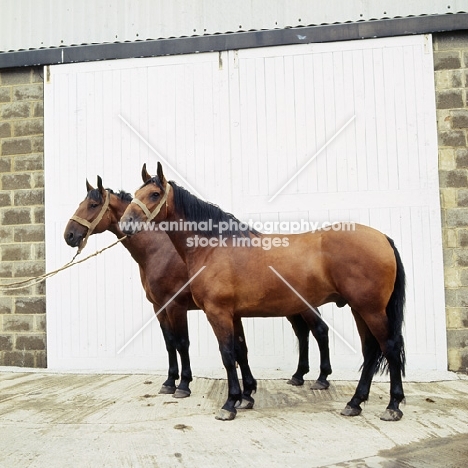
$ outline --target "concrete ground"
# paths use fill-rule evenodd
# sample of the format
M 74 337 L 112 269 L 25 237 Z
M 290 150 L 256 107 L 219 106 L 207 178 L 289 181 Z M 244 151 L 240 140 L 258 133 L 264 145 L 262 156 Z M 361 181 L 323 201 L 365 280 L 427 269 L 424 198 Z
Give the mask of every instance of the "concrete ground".
M 404 417 L 400 422 L 384 422 L 378 418 L 388 402 L 388 382 L 373 383 L 370 399 L 360 416 L 352 418 L 341 417 L 339 413 L 355 390 L 356 381 L 333 381 L 329 390 L 311 392 L 308 381 L 303 387 L 291 387 L 283 380 L 259 379 L 254 409 L 239 411 L 235 421 L 223 422 L 215 420 L 214 416 L 226 398 L 226 380 L 195 378 L 192 384 L 192 397 L 180 400 L 157 394 L 165 376 L 141 374 L 124 375 L 108 374 L 63 374 L 0 368 L 0 467 L 17 467 L 113 467 L 295 467 L 468 467 L 468 377 L 451 373 L 451 380 L 431 382 L 405 382 L 406 404 L 402 406 Z

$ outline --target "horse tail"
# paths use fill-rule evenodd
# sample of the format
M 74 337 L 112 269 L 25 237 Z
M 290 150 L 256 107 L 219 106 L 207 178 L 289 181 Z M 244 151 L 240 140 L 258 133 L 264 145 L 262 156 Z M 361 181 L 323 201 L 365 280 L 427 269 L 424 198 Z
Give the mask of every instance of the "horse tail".
M 393 240 L 388 237 L 387 238 L 394 252 L 397 268 L 396 277 L 393 291 L 386 308 L 389 327 L 389 341 L 394 345 L 389 348 L 393 349 L 394 356 L 392 356 L 393 360 L 398 363 L 399 368 L 403 376 L 405 375 L 405 368 L 406 362 L 404 340 L 402 334 L 402 329 L 404 318 L 404 308 L 406 296 L 405 292 L 406 282 L 406 277 L 404 267 L 399 253 L 395 245 Z M 376 372 L 388 371 L 388 360 L 384 360 L 383 353 L 379 357 Z

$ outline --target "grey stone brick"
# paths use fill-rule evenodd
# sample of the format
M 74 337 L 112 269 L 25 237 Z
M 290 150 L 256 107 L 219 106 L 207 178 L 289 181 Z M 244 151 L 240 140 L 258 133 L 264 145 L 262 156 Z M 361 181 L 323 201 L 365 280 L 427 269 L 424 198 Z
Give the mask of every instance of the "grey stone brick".
M 468 148 L 460 148 L 456 150 L 456 157 L 455 155 L 456 164 L 457 168 L 468 168 Z
M 436 97 L 436 105 L 437 109 L 455 109 L 464 107 L 463 94 L 461 89 L 454 90 L 442 90 L 437 92 Z
M 468 329 L 448 329 L 447 332 L 447 343 L 449 348 L 464 348 L 468 347 Z M 468 298 L 464 298 L 466 299 L 462 300 L 468 304 Z
M 31 82 L 31 72 L 30 68 L 26 68 L 22 69 L 11 69 L 0 72 L 0 79 L 2 85 L 10 85 L 27 84 Z
M 11 155 L 31 153 L 32 149 L 32 138 L 12 138 L 10 139 L 5 139 L 2 141 L 1 150 L 1 155 Z
M 452 126 L 453 128 L 462 129 L 468 128 L 468 109 L 462 109 L 464 110 L 460 110 L 452 111 Z
M 3 351 L 8 351 L 12 350 L 13 346 L 13 339 L 12 335 L 0 335 L 0 350 Z
M 34 324 L 34 317 L 26 315 L 25 316 L 19 315 L 12 315 L 3 318 L 3 332 L 19 332 L 32 331 Z
M 10 190 L 31 189 L 31 178 L 30 174 L 19 174 L 5 174 L 1 176 L 1 190 Z
M 11 88 L 7 87 L 0 87 L 0 103 L 9 102 L 12 100 L 11 97 Z
M 19 155 L 14 158 L 14 172 L 31 171 L 42 171 L 44 167 L 44 156 L 41 152 L 37 154 Z
M 3 261 L 10 261 L 31 260 L 31 246 L 28 244 L 9 244 L 5 245 L 0 245 L 1 259 Z
M 19 190 L 14 193 L 14 202 L 15 206 L 44 205 L 44 193 L 43 189 L 31 189 L 29 190 Z
M 34 225 L 23 226 L 14 228 L 14 242 L 43 242 L 45 238 L 45 229 L 44 225 L 40 225 L 32 224 Z M 468 243 L 468 236 L 467 241 Z
M 457 69 L 461 68 L 461 61 L 460 52 L 456 51 L 434 51 L 434 70 L 439 71 L 437 70 L 452 69 Z
M 11 172 L 11 168 L 12 166 L 11 161 L 12 161 L 10 157 L 0 157 L 0 173 L 5 172 Z
M 456 208 L 454 209 L 450 209 L 446 210 L 446 223 L 447 227 L 468 227 L 468 208 Z
M 28 101 L 43 100 L 43 88 L 42 84 L 29 84 L 31 85 L 15 86 L 13 89 L 13 100 L 20 101 Z
M 468 247 L 468 229 L 459 229 L 457 235 L 458 233 L 458 246 L 461 247 Z
M 463 169 L 456 169 L 458 170 L 446 171 L 440 171 L 440 183 L 441 187 L 450 188 L 448 187 L 456 188 L 458 187 L 463 188 L 468 187 L 467 171 Z
M 455 249 L 456 266 L 461 267 L 465 268 L 468 267 L 468 250 L 464 249 Z M 457 307 L 461 304 L 456 304 Z
M 458 147 L 466 147 L 466 140 L 465 133 L 461 130 L 455 130 L 453 131 L 449 131 L 439 132 L 439 146 Z
M 44 335 L 36 336 L 30 335 L 32 336 L 17 336 L 15 344 L 15 348 L 18 350 L 24 350 L 28 351 L 35 350 L 45 350 L 46 345 L 45 344 L 45 339 Z
M 33 367 L 35 361 L 34 356 L 34 352 L 22 351 L 16 351 L 12 352 L 4 352 L 3 365 L 7 366 L 24 367 Z
M 14 225 L 31 224 L 31 212 L 29 208 L 13 208 L 11 209 L 5 209 L 3 212 L 2 221 L 1 219 L 3 225 Z
M 0 138 L 8 138 L 12 136 L 11 127 L 10 123 L 6 122 L 0 122 Z
M 466 31 L 450 31 L 452 32 L 440 33 L 436 34 L 434 38 L 436 43 L 438 51 L 445 50 L 455 50 L 463 49 L 467 47 L 468 39 L 468 35 Z
M 31 139 L 31 145 L 32 151 L 30 152 L 37 153 L 43 153 L 44 149 L 44 139 L 43 135 L 39 136 L 32 136 Z
M 39 101 L 37 102 L 32 103 L 32 117 L 43 117 L 44 115 L 44 107 L 43 102 Z
M 8 297 L 4 297 L 0 296 L 0 315 L 2 315 L 11 314 L 13 309 L 13 302 L 12 298 Z
M 33 208 L 33 222 L 36 224 L 44 224 L 45 222 L 45 211 L 44 207 L 38 207 L 38 206 Z
M 23 118 L 28 118 L 30 115 L 30 103 L 26 102 L 10 102 L 12 103 L 0 104 L 0 118 L 4 120 L 16 119 Z
M 12 206 L 11 200 L 11 197 L 10 192 L 0 192 L 0 207 Z
M 21 278 L 26 278 L 35 277 L 41 275 L 45 273 L 45 261 L 26 261 L 22 262 L 17 262 L 13 264 L 14 277 Z
M 44 314 L 46 310 L 46 304 L 45 297 L 18 297 L 14 299 L 15 307 L 15 314 Z
M 13 125 L 13 131 L 15 137 L 35 135 L 43 135 L 44 132 L 43 119 L 37 117 L 36 119 L 16 121 Z

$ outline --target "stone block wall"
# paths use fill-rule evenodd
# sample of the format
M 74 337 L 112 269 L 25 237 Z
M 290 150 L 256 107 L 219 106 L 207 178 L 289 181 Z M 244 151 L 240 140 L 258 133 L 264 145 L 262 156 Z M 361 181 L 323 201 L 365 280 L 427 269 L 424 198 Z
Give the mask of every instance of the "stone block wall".
M 444 251 L 446 308 L 449 370 L 468 372 L 468 366 L 468 31 L 453 33 L 445 33 L 433 35 L 437 118 L 439 145 L 439 167 Z
M 11 70 L 0 70 L 0 285 L 43 274 L 45 270 L 44 215 L 43 94 L 42 68 L 26 68 Z M 45 288 L 43 283 L 31 287 L 14 290 L 5 290 L 0 288 L 0 365 L 27 367 L 46 367 Z

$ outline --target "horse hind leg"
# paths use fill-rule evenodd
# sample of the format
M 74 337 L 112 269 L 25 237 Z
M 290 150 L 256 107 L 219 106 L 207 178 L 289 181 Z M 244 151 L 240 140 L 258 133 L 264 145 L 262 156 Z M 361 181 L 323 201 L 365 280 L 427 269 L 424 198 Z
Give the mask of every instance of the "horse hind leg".
M 354 395 L 341 412 L 343 416 L 358 416 L 362 411 L 361 404 L 368 399 L 373 376 L 378 368 L 382 355 L 378 341 L 372 334 L 368 326 L 360 316 L 352 310 L 361 340 L 364 360 L 360 379 Z
M 317 309 L 313 310 L 308 310 L 299 315 L 288 317 L 288 319 L 292 324 L 297 337 L 299 341 L 299 360 L 298 369 L 291 379 L 288 383 L 295 385 L 302 385 L 304 381 L 303 375 L 309 371 L 308 351 L 309 353 L 308 341 L 309 331 L 311 331 L 318 344 L 320 356 L 320 371 L 318 379 L 312 384 L 311 389 L 316 390 L 321 390 L 329 388 L 329 383 L 327 378 L 332 372 L 329 353 L 329 341 L 328 334 L 329 328 L 322 319 Z
M 398 405 L 404 400 L 404 395 L 402 381 L 402 375 L 405 371 L 405 355 L 404 340 L 402 334 L 402 327 L 404 316 L 405 292 L 405 272 L 401 257 L 393 241 L 387 237 L 388 240 L 394 252 L 397 270 L 393 291 L 386 308 L 386 314 L 388 318 L 389 328 L 389 337 L 382 348 L 386 358 L 390 375 L 390 401 L 385 411 L 380 418 L 386 421 L 396 421 L 401 419 L 403 414 Z
M 399 409 L 399 405 L 404 399 L 404 395 L 402 381 L 402 368 L 404 365 L 404 349 L 403 338 L 401 335 L 395 339 L 387 341 L 385 355 L 388 364 L 388 368 L 390 375 L 390 401 L 385 411 L 381 414 L 380 419 L 387 421 L 397 421 L 401 419 L 403 415 L 402 411 Z
M 388 337 L 392 335 L 385 310 L 379 314 L 366 315 L 365 319 L 353 311 L 363 344 L 364 363 L 361 378 L 354 395 L 341 414 L 354 416 L 361 412 L 360 403 L 367 400 L 373 375 L 387 364 L 390 375 L 390 401 L 385 412 L 379 417 L 386 421 L 397 421 L 401 419 L 403 414 L 399 406 L 404 397 L 401 375 L 404 364 L 404 346 L 401 334 L 397 334 L 396 339 Z
M 332 372 L 329 353 L 329 335 L 328 337 L 329 328 L 325 322 L 322 319 L 317 309 L 312 311 L 308 311 L 306 316 L 311 331 L 318 344 L 320 356 L 320 373 L 318 378 L 315 383 L 311 387 L 312 390 L 323 390 L 329 388 L 330 384 L 327 378 Z
M 241 370 L 243 385 L 242 401 L 235 407 L 238 409 L 252 409 L 255 403 L 254 399 L 251 395 L 256 392 L 257 387 L 257 383 L 251 372 L 248 362 L 248 353 L 243 326 L 240 318 L 236 318 L 234 321 L 235 353 L 237 361 Z
M 309 366 L 309 328 L 301 315 L 295 315 L 286 317 L 291 324 L 294 332 L 298 340 L 299 352 L 299 356 L 297 370 L 287 382 L 289 384 L 295 386 L 302 386 L 304 383 L 304 375 L 308 373 L 310 369 Z

